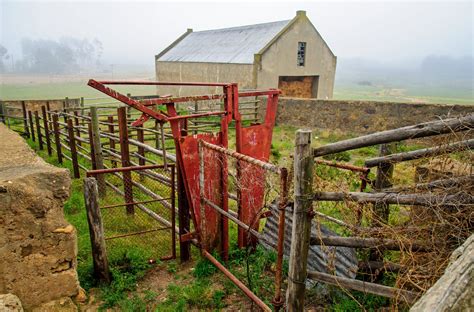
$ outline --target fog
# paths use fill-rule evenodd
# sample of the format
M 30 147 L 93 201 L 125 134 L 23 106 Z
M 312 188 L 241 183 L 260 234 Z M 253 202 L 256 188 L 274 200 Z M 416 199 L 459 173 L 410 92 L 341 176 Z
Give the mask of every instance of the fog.
M 324 2 L 320 1 L 294 2 L 256 1 L 222 2 L 168 2 L 60 1 L 10 1 L 0 0 L 1 20 L 0 45 L 0 58 L 3 71 L 14 70 L 43 71 L 47 69 L 33 66 L 38 53 L 46 54 L 53 62 L 56 55 L 64 62 L 70 61 L 82 69 L 96 67 L 105 70 L 121 65 L 153 72 L 154 57 L 188 28 L 192 28 L 196 31 L 281 20 L 293 18 L 297 10 L 306 10 L 308 16 L 338 58 L 338 76 L 343 79 L 354 74 L 354 70 L 361 66 L 367 69 L 413 70 L 434 75 L 455 74 L 459 73 L 472 79 L 473 35 L 473 6 L 471 1 L 459 2 L 450 1 L 436 2 L 380 1 L 376 2 L 350 1 Z M 95 55 L 85 56 L 83 51 L 90 51 Z M 45 47 L 49 47 L 51 52 L 45 53 Z M 57 73 L 62 69 L 54 68 Z

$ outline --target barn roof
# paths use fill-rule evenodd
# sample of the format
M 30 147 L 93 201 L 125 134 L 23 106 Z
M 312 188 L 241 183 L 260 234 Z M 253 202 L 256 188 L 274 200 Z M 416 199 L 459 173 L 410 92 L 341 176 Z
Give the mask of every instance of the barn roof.
M 200 62 L 223 63 L 253 64 L 254 59 L 254 54 L 258 53 L 264 47 L 292 21 L 290 20 L 236 27 L 195 32 L 189 31 L 156 57 L 158 61 L 182 62 Z

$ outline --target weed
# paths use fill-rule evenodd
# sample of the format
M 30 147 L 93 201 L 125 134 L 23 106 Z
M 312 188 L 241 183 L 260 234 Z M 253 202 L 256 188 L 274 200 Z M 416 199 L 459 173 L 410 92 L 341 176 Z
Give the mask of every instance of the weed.
M 201 258 L 196 264 L 193 273 L 195 277 L 200 278 L 208 277 L 212 275 L 217 272 L 217 268 L 208 260 L 205 258 Z

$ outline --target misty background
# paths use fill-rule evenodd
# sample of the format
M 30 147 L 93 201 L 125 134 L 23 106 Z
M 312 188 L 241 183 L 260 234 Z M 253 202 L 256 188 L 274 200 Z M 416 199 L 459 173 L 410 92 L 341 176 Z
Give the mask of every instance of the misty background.
M 190 27 L 196 31 L 291 19 L 297 10 L 306 10 L 307 15 L 338 58 L 335 92 L 356 96 L 357 90 L 368 89 L 379 86 L 388 87 L 392 93 L 399 88 L 409 93 L 414 88 L 420 93 L 449 96 L 453 95 L 473 99 L 473 55 L 473 5 L 471 1 L 418 2 L 398 1 L 343 1 L 331 2 L 317 1 L 295 2 L 262 1 L 216 2 L 172 2 L 60 1 L 10 1 L 0 0 L 0 72 L 4 78 L 13 75 L 75 75 L 82 76 L 102 74 L 117 78 L 130 76 L 154 78 L 154 57 Z

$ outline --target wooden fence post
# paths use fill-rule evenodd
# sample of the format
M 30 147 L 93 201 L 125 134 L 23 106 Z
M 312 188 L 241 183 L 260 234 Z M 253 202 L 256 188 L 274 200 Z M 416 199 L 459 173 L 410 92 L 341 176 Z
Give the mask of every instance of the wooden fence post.
M 380 163 L 377 167 L 377 171 L 375 183 L 374 187 L 375 191 L 379 192 L 385 188 L 390 188 L 392 185 L 392 180 L 394 165 L 390 163 Z M 387 224 L 389 216 L 389 205 L 384 203 L 379 203 L 374 205 L 374 210 L 375 218 L 380 222 Z M 381 144 L 379 151 L 379 156 L 384 156 L 392 154 L 392 144 Z
M 46 107 L 44 106 L 41 107 L 43 121 L 43 125 L 45 133 L 45 138 L 48 154 L 50 157 L 52 154 L 52 150 L 51 146 L 50 133 L 48 119 L 48 115 L 46 112 Z
M 81 135 L 79 120 L 79 114 L 77 110 L 75 110 L 74 113 L 74 122 L 76 129 L 76 135 L 79 139 Z M 77 144 L 80 146 L 81 146 L 81 141 L 78 140 Z
M 122 167 L 130 167 L 130 161 L 129 144 L 128 137 L 127 114 L 126 107 L 121 107 L 117 109 L 118 115 L 119 137 L 121 152 L 121 157 Z M 133 203 L 133 191 L 132 186 L 131 171 L 123 172 L 124 193 L 125 203 Z M 127 204 L 126 209 L 128 214 L 134 214 L 134 208 L 133 204 Z
M 84 179 L 84 197 L 87 214 L 93 259 L 94 275 L 99 281 L 108 284 L 111 280 L 111 275 L 109 269 L 103 226 L 100 211 L 98 199 L 98 191 L 96 179 L 89 177 Z
M 98 116 L 97 107 L 90 107 L 91 127 L 92 135 L 91 140 L 92 140 L 91 144 L 93 147 L 94 158 L 97 170 L 104 169 L 104 165 L 103 160 L 101 143 L 100 136 L 99 120 Z M 99 193 L 100 197 L 104 197 L 106 195 L 106 191 L 105 176 L 102 174 L 98 174 L 97 177 Z
M 375 179 L 374 191 L 379 192 L 385 188 L 390 188 L 392 185 L 392 180 L 394 165 L 390 163 L 381 163 L 377 166 L 376 181 Z M 381 202 L 374 204 L 374 209 L 372 219 L 372 226 L 380 226 L 380 223 L 384 224 L 388 224 L 390 209 L 389 204 Z M 371 249 L 369 257 L 371 261 L 383 261 L 383 251 L 375 249 Z M 383 156 L 390 155 L 392 151 L 393 144 L 381 144 L 379 148 L 379 156 Z M 374 277 L 375 279 L 379 279 L 382 276 L 380 275 Z M 373 220 L 376 220 L 376 224 L 374 224 Z
M 145 149 L 141 146 L 139 146 L 138 149 L 139 160 L 138 161 L 140 166 L 146 165 L 145 158 L 144 160 L 145 154 Z M 138 126 L 136 130 L 137 130 L 137 141 L 142 142 L 140 143 L 145 143 L 144 140 L 144 132 L 142 126 Z
M 311 230 L 312 210 L 312 196 L 313 166 L 314 161 L 312 153 L 311 142 L 312 131 L 308 130 L 298 130 L 296 133 L 294 163 L 294 204 L 292 234 L 292 240 L 290 252 L 288 281 L 287 298 L 287 307 L 288 311 L 304 311 L 305 284 L 307 273 L 307 261 Z
M 58 120 L 58 116 L 57 114 L 53 114 L 53 130 L 55 139 L 55 143 L 57 155 L 58 163 L 62 164 L 62 155 L 60 138 L 59 125 Z
M 6 113 L 5 112 L 4 105 L 3 101 L 0 101 L 0 121 L 4 123 L 5 125 L 6 123 L 6 116 L 5 118 Z M 25 133 L 26 135 L 27 126 L 25 129 Z M 26 120 L 24 117 L 24 121 Z M 22 115 L 25 116 L 25 114 Z
M 69 118 L 68 117 L 67 124 L 68 136 L 69 140 L 69 144 L 73 169 L 74 178 L 80 178 L 80 175 L 78 161 L 76 146 L 76 141 L 74 135 L 74 131 L 73 120 Z
M 34 125 L 33 116 L 31 111 L 28 111 L 28 118 L 30 129 L 31 138 L 34 143 L 36 141 L 35 136 Z
M 108 132 L 113 135 L 115 134 L 114 123 L 114 116 L 108 116 L 108 118 L 107 120 L 109 124 L 108 127 Z M 109 147 L 114 153 L 115 151 L 116 146 L 115 143 L 115 139 L 111 138 L 109 140 Z M 117 161 L 112 158 L 111 163 L 112 168 L 116 168 L 117 166 Z
M 40 123 L 38 111 L 35 111 L 34 114 L 35 121 L 37 134 L 39 146 L 40 151 L 41 150 L 43 150 L 43 146 L 42 135 Z
M 23 101 L 21 102 L 22 106 L 22 112 L 24 128 L 25 133 L 28 138 L 30 137 L 30 133 L 28 128 L 27 115 L 26 105 L 25 101 Z
M 53 131 L 53 125 L 51 121 L 52 121 L 52 117 L 50 105 L 49 101 L 46 101 L 46 109 L 48 116 L 48 120 L 50 121 L 50 125 L 48 126 L 50 126 L 49 130 L 52 131 Z
M 93 170 L 95 170 L 97 169 L 96 165 L 94 148 L 93 139 L 92 124 L 90 120 L 89 121 L 87 125 L 88 125 L 88 131 L 89 145 L 91 152 L 90 151 L 91 162 L 91 166 Z M 91 117 L 91 115 L 89 111 L 88 117 Z

